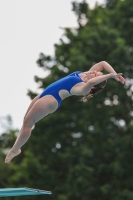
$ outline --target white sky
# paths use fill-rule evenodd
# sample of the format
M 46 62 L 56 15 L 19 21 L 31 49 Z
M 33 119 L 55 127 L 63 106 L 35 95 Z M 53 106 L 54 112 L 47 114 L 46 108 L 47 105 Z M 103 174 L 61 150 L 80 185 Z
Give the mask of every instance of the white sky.
M 0 90 L 1 94 L 0 103 L 0 124 L 1 122 L 1 118 L 7 115 L 11 115 L 13 122 L 13 127 L 20 129 L 23 119 L 23 117 L 31 101 L 27 94 L 28 89 L 37 92 L 37 85 L 34 80 L 34 76 L 44 77 L 44 71 L 36 65 L 36 61 L 38 58 L 40 51 L 47 55 L 54 55 L 54 44 L 58 42 L 63 32 L 59 27 L 74 27 L 77 25 L 76 18 L 74 14 L 71 10 L 73 6 L 71 4 L 72 0 L 0 0 L 0 70 Z M 95 4 L 96 0 L 86 0 L 92 8 Z M 98 0 L 96 1 L 100 3 L 104 3 L 104 0 Z M 79 0 L 76 2 L 82 2 Z M 0 126 L 0 132 L 2 129 Z

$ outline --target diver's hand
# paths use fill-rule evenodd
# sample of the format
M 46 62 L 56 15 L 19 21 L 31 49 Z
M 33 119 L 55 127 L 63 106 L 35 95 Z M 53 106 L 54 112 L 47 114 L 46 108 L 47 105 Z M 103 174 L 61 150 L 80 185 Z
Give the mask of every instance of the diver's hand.
M 113 78 L 118 81 L 122 83 L 123 85 L 125 83 L 125 79 L 122 77 L 122 73 L 117 73 L 119 74 L 114 73 L 110 73 L 110 78 Z

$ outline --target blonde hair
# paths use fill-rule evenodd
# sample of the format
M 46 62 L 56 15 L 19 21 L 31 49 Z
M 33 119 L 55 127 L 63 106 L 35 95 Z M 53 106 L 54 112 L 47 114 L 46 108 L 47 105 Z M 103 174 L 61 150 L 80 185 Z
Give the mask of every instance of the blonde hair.
M 93 86 L 88 94 L 83 97 L 82 97 L 80 101 L 85 102 L 86 102 L 91 98 L 96 95 L 103 90 L 107 82 L 107 80 L 104 81 L 98 84 Z

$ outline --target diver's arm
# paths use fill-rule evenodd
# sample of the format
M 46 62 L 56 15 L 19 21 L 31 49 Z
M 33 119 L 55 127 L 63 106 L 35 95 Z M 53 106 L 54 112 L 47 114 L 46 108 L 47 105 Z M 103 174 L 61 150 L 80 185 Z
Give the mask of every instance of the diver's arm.
M 120 79 L 118 78 L 123 74 L 121 73 L 116 74 L 114 73 L 110 73 L 110 74 L 98 76 L 91 79 L 86 82 L 83 87 L 83 91 L 86 93 L 88 93 L 89 90 L 90 92 L 90 90 L 93 86 L 98 84 L 110 78 L 114 78 L 116 80 Z
M 100 71 L 104 70 L 110 73 L 112 73 L 117 74 L 110 64 L 105 61 L 102 61 L 92 66 L 89 71 Z M 115 77 L 116 80 L 121 82 L 123 85 L 125 83 L 125 79 L 121 76 L 117 77 Z
M 104 70 L 110 73 L 117 73 L 115 71 L 110 64 L 105 61 L 100 61 L 102 62 L 97 63 L 91 67 L 89 71 L 103 71 Z

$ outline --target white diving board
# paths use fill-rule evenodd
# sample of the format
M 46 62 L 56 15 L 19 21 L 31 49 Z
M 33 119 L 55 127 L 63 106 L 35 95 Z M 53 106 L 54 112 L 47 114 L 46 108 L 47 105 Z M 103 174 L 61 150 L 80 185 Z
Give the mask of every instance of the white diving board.
M 26 188 L 1 188 L 0 191 L 0 197 L 4 197 L 15 196 L 22 196 L 35 195 L 39 195 L 52 194 L 52 193 L 51 191 L 47 191 L 38 189 L 28 188 L 24 187 Z

